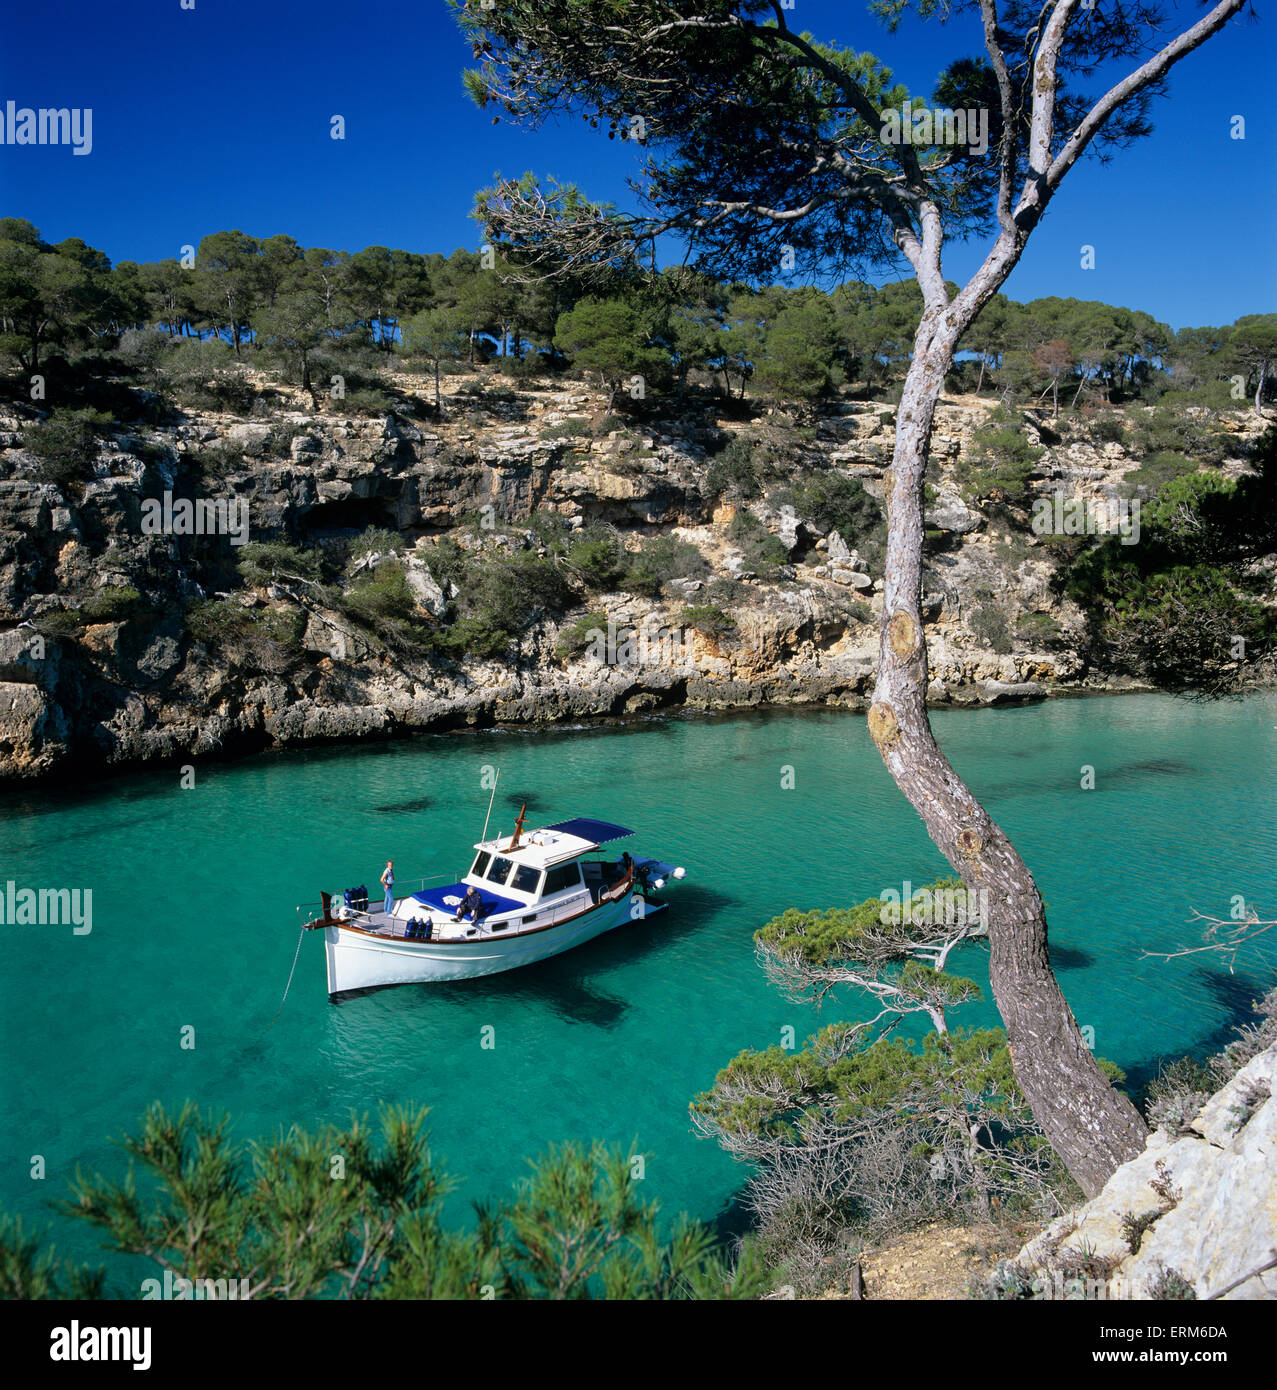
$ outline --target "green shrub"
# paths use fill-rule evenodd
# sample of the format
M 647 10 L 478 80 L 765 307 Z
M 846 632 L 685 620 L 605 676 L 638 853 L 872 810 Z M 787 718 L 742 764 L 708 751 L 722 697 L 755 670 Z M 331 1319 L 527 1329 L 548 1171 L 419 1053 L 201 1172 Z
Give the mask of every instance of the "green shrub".
M 1059 640 L 1062 631 L 1057 620 L 1049 614 L 1040 612 L 1030 612 L 1020 615 L 1016 625 L 1016 634 L 1028 643 L 1040 645 L 1049 645 Z
M 559 635 L 555 644 L 555 656 L 562 660 L 570 658 L 580 652 L 594 640 L 592 634 L 607 631 L 608 619 L 606 612 L 598 610 L 586 614 L 565 628 Z
M 592 432 L 589 421 L 581 417 L 572 417 L 559 423 L 542 428 L 539 436 L 541 440 L 573 439 L 588 438 Z
M 498 369 L 502 376 L 518 381 L 525 381 L 543 374 L 546 370 L 546 364 L 540 353 L 531 350 L 518 357 L 504 353 L 498 360 Z
M 780 539 L 768 532 L 762 522 L 749 511 L 739 510 L 727 527 L 727 539 L 742 552 L 745 568 L 764 578 L 774 578 L 781 565 L 788 563 L 789 551 Z
M 179 456 L 181 466 L 193 479 L 219 481 L 224 479 L 234 472 L 243 470 L 245 465 L 241 454 L 225 444 L 213 444 L 190 450 Z
M 306 550 L 283 541 L 251 542 L 238 550 L 238 566 L 245 583 L 252 587 L 263 588 L 277 581 L 290 582 L 299 579 L 314 582 L 319 581 L 321 570 L 321 559 L 318 552 Z
M 686 629 L 692 629 L 712 638 L 720 638 L 734 630 L 737 626 L 736 620 L 715 605 L 700 604 L 685 607 L 679 617 L 679 625 Z
M 1090 442 L 1097 445 L 1114 443 L 1123 444 L 1127 435 L 1121 418 L 1115 415 L 1103 415 L 1090 422 L 1085 428 L 1085 433 Z
M 1044 451 L 1041 447 L 1030 445 L 1015 413 L 1000 408 L 990 416 L 989 421 L 973 434 L 969 451 L 956 470 L 956 476 L 968 500 L 1020 502 L 1026 498 L 1031 480 Z
M 461 657 L 477 657 L 496 658 L 507 652 L 513 639 L 509 632 L 493 625 L 490 614 L 479 614 L 459 617 L 439 633 L 439 645 Z
M 623 550 L 614 536 L 584 538 L 574 542 L 569 548 L 567 558 L 569 566 L 589 591 L 610 592 L 616 590 L 624 575 Z
M 101 588 L 86 601 L 81 610 L 87 622 L 92 623 L 122 622 L 137 615 L 146 608 L 137 589 L 130 586 Z
M 623 582 L 625 587 L 632 592 L 655 598 L 666 592 L 672 579 L 700 578 L 708 573 L 708 566 L 699 549 L 689 541 L 672 536 L 661 536 L 644 541 L 637 555 L 631 558 Z
M 472 561 L 471 554 L 450 537 L 439 538 L 434 546 L 425 551 L 425 563 L 433 579 L 446 594 L 451 586 L 461 587 L 467 568 Z
M 53 638 L 72 641 L 78 640 L 88 626 L 99 624 L 122 623 L 143 615 L 148 607 L 137 589 L 130 586 L 100 588 L 79 607 L 57 610 L 41 616 L 35 622 L 40 633 Z
M 1125 487 L 1130 490 L 1140 490 L 1155 498 L 1162 488 L 1172 481 L 1197 472 L 1198 464 L 1181 453 L 1163 451 L 1146 456 L 1139 468 L 1126 474 L 1123 480 Z
M 1231 437 L 1219 429 L 1214 411 L 1191 408 L 1165 396 L 1160 403 L 1147 412 L 1137 412 L 1132 423 L 1130 451 L 1147 459 L 1169 453 L 1182 454 L 1198 463 L 1219 464 L 1234 446 Z
M 754 446 L 748 438 L 737 435 L 727 445 L 710 463 L 705 476 L 705 491 L 708 496 L 736 501 L 753 499 L 760 494 L 758 471 L 753 460 Z
M 211 599 L 197 602 L 189 606 L 184 615 L 184 626 L 192 638 L 217 652 L 232 663 L 253 669 L 276 672 L 286 669 L 302 650 L 302 638 L 305 628 L 305 615 L 297 609 L 246 608 L 234 599 Z
M 835 472 L 820 472 L 807 475 L 792 487 L 775 489 L 768 496 L 773 505 L 791 505 L 801 519 L 809 520 L 826 532 L 837 531 L 844 540 L 856 548 L 872 569 L 879 568 L 885 548 L 886 524 L 882 509 L 865 489 L 861 481 Z
M 257 398 L 254 387 L 237 363 L 230 346 L 220 341 L 182 340 L 174 343 L 160 363 L 160 376 L 165 392 L 183 406 L 199 410 L 232 412 L 246 414 L 251 411 Z
M 406 571 L 398 561 L 379 564 L 373 569 L 364 571 L 345 593 L 345 606 L 348 611 L 375 626 L 383 620 L 403 620 L 413 618 L 417 609 L 416 600 L 407 582 Z
M 379 528 L 369 527 L 350 543 L 349 558 L 352 562 L 357 562 L 371 555 L 391 553 L 402 556 L 407 545 L 401 533 Z
M 266 458 L 285 458 L 290 456 L 292 440 L 309 433 L 308 427 L 301 423 L 280 421 L 272 425 L 264 442 L 264 450 Z
M 40 634 L 53 640 L 74 641 L 78 639 L 87 625 L 79 608 L 54 609 L 35 618 L 35 627 Z
M 531 515 L 526 524 L 526 530 L 553 555 L 566 555 L 568 546 L 578 533 L 565 516 L 554 512 L 539 510 Z
M 477 619 L 493 633 L 518 634 L 538 617 L 558 614 L 571 605 L 574 597 L 567 578 L 553 562 L 528 554 L 515 557 L 484 557 L 481 562 L 466 571 L 461 598 L 464 616 Z
M 347 414 L 369 417 L 385 416 L 393 413 L 396 403 L 395 399 L 385 391 L 376 389 L 363 389 L 349 392 L 343 398 L 333 403 L 337 414 Z
M 1013 648 L 1006 618 L 1000 610 L 991 604 L 987 604 L 975 609 L 969 620 L 969 625 L 973 633 L 982 644 L 997 654 L 1002 655 L 1008 654 Z
M 113 422 L 109 416 L 95 409 L 74 410 L 58 407 L 43 421 L 26 428 L 22 435 L 22 447 L 37 458 L 37 478 L 64 491 L 79 492 L 94 475 L 96 461 L 103 439 L 109 435 Z

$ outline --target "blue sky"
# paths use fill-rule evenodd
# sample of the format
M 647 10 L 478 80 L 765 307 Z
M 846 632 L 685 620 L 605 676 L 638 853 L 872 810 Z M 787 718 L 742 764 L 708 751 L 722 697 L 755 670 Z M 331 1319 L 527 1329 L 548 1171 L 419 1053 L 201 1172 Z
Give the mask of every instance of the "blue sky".
M 286 231 L 303 243 L 355 250 L 370 244 L 446 253 L 478 243 L 468 214 L 474 191 L 501 174 L 532 170 L 578 183 L 591 195 L 626 203 L 632 151 L 569 120 L 530 133 L 491 123 L 463 94 L 459 77 L 471 56 L 442 0 L 306 0 L 197 0 L 185 11 L 178 0 L 44 0 L 38 5 L 9 6 L 0 71 L 0 105 L 93 107 L 95 148 L 86 158 L 59 147 L 0 146 L 0 214 L 29 217 L 51 241 L 78 234 L 116 260 L 170 257 L 212 230 L 237 227 L 260 237 Z M 1054 293 L 1144 308 L 1174 327 L 1228 322 L 1242 314 L 1277 310 L 1273 227 L 1277 219 L 1272 92 L 1277 89 L 1277 46 L 1273 22 L 1238 20 L 1174 70 L 1169 99 L 1157 103 L 1155 135 L 1104 166 L 1090 160 L 1072 172 L 1005 289 L 1018 300 Z M 858 1 L 796 0 L 789 22 L 825 39 L 876 52 L 915 92 L 928 93 L 947 59 L 979 51 L 978 34 L 970 18 L 909 27 L 888 37 Z M 953 245 L 945 261 L 948 278 L 962 280 L 979 261 L 976 246 Z M 1184 26 L 1202 11 L 1192 0 L 1178 0 Z M 329 138 L 332 115 L 345 117 L 346 140 Z M 1232 116 L 1245 116 L 1246 139 L 1229 139 Z M 1082 245 L 1095 246 L 1095 269 L 1080 268 Z

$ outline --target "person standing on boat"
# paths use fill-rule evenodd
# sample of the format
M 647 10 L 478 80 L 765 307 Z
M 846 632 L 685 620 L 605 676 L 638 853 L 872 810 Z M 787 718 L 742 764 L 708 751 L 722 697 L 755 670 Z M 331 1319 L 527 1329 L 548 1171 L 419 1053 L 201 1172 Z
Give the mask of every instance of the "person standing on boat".
M 394 881 L 393 868 L 393 860 L 388 860 L 381 876 L 380 881 L 385 891 L 383 909 L 387 915 L 392 914 L 394 909 L 393 885 Z

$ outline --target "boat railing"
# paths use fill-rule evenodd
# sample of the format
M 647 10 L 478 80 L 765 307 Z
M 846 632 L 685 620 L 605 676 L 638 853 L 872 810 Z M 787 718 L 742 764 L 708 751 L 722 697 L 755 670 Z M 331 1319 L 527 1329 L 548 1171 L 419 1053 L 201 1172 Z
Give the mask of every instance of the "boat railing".
M 427 887 L 460 881 L 460 876 L 441 873 L 412 879 L 396 879 L 394 885 L 396 903 Z M 367 909 L 349 908 L 349 916 L 342 920 L 354 925 L 371 924 L 376 918 L 385 916 L 381 906 L 385 895 L 377 896 L 370 889 Z M 344 907 L 343 894 L 332 894 L 333 908 Z M 404 887 L 408 891 L 400 892 Z

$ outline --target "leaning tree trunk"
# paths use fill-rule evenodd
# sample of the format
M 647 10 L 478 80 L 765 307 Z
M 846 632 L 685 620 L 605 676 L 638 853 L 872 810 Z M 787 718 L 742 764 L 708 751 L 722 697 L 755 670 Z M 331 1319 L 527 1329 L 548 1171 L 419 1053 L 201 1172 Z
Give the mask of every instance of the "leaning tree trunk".
M 892 471 L 887 474 L 889 508 L 882 639 L 869 730 L 893 778 L 921 816 L 934 842 L 971 890 L 987 890 L 991 986 L 1005 1025 L 1016 1079 L 1048 1139 L 1086 1195 L 1094 1196 L 1117 1166 L 1142 1152 L 1147 1130 L 1133 1104 L 1113 1088 L 1086 1045 L 1049 965 L 1044 906 L 1028 867 L 942 754 L 933 736 L 926 709 L 927 655 L 920 612 L 923 480 L 935 410 L 960 332 L 952 321 L 941 323 L 941 313 L 924 313 L 900 403 Z

